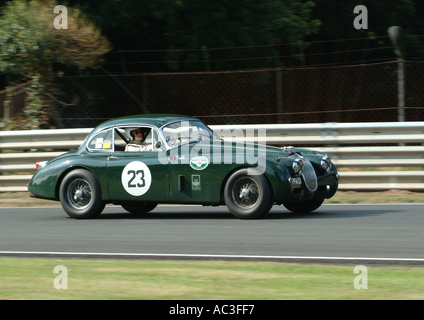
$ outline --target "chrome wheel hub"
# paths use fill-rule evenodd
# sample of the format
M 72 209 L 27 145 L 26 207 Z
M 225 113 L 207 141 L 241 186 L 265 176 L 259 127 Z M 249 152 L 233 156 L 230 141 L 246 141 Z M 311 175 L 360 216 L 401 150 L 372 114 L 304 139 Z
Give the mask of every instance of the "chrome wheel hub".
M 82 200 L 83 198 L 83 191 L 81 190 L 77 190 L 75 193 L 74 200 L 79 201 L 77 200 Z
M 245 189 L 242 189 L 239 197 L 241 198 L 245 197 L 245 198 L 249 196 L 249 189 L 243 188 Z
M 84 179 L 76 179 L 69 185 L 68 192 L 68 198 L 69 202 L 74 208 L 79 210 L 83 210 L 89 206 L 92 200 L 92 192 L 90 184 Z
M 258 187 L 256 183 L 252 178 L 248 177 L 243 177 L 236 182 L 232 191 L 232 196 L 235 204 L 244 209 L 248 209 L 254 207 L 258 201 L 259 197 L 259 192 Z

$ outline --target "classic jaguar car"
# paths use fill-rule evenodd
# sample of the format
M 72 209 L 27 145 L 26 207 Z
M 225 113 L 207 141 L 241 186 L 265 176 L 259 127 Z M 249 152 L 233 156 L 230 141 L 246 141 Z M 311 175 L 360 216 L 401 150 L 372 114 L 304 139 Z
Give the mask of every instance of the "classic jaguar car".
M 314 211 L 326 200 L 337 192 L 339 176 L 334 165 L 326 154 L 310 150 L 290 147 L 275 147 L 229 140 L 214 132 L 199 119 L 183 116 L 158 114 L 124 117 L 107 121 L 92 130 L 78 150 L 66 153 L 51 160 L 37 163 L 37 170 L 27 186 L 31 197 L 60 201 L 65 213 L 74 218 L 96 218 L 108 203 L 119 205 L 132 214 L 140 214 L 150 212 L 159 204 L 179 204 L 226 205 L 234 216 L 244 219 L 258 218 L 266 215 L 274 204 L 283 205 L 294 213 Z M 141 147 L 135 151 L 127 146 L 138 143 Z

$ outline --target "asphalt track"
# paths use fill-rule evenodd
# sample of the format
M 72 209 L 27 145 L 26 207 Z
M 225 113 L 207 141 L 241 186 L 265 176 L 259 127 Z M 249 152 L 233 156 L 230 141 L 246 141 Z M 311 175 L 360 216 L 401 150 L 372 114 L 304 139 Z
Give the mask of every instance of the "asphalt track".
M 135 258 L 268 260 L 304 262 L 358 263 L 424 265 L 424 204 L 357 204 L 353 205 L 324 205 L 315 212 L 307 214 L 293 214 L 281 206 L 275 206 L 265 218 L 257 220 L 240 220 L 231 215 L 225 206 L 215 207 L 189 206 L 159 206 L 149 214 L 137 216 L 128 213 L 118 206 L 108 206 L 98 218 L 90 220 L 76 220 L 71 218 L 59 207 L 5 208 L 0 208 L 0 256 L 39 256 L 98 258 Z

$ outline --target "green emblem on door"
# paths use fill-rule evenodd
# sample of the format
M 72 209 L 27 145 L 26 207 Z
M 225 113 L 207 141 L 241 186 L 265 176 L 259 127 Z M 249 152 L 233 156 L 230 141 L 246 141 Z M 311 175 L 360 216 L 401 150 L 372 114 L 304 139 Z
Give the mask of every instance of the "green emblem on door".
M 190 176 L 192 177 L 192 190 L 201 190 L 201 186 L 200 175 L 194 175 Z

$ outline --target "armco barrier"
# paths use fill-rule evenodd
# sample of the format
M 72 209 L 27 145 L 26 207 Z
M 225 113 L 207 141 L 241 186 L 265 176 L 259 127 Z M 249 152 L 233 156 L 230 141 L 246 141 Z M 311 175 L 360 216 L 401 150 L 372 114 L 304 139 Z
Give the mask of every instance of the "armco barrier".
M 293 146 L 313 149 L 325 152 L 329 155 L 337 167 L 341 177 L 339 190 L 381 190 L 398 189 L 424 191 L 424 122 L 379 123 L 332 123 L 310 124 L 268 125 L 242 125 L 210 126 L 217 133 L 231 132 L 235 137 L 238 130 L 255 130 L 253 142 L 264 143 L 277 146 Z M 6 131 L 0 132 L 0 173 L 0 192 L 15 191 L 26 191 L 26 185 L 35 170 L 35 162 L 51 159 L 69 150 L 78 148 L 92 128 L 79 129 L 42 130 L 22 131 Z M 266 140 L 258 137 L 258 130 L 266 130 Z M 392 146 L 374 146 L 382 144 L 392 144 Z M 390 167 L 395 170 L 381 170 Z M 404 144 L 414 144 L 408 146 Z

